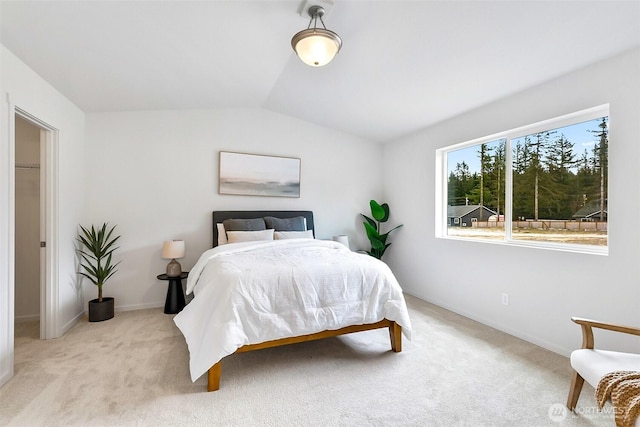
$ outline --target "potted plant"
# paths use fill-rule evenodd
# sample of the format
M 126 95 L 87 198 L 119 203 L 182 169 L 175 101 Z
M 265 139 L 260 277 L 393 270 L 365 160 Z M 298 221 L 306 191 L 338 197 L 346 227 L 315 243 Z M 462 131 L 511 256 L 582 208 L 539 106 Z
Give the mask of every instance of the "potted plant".
M 112 236 L 115 226 L 107 230 L 107 223 L 104 223 L 101 228 L 96 228 L 92 225 L 90 229 L 80 226 L 81 230 L 78 239 L 81 245 L 78 250 L 82 258 L 81 266 L 83 271 L 78 272 L 83 276 L 89 279 L 92 283 L 98 287 L 98 298 L 89 301 L 89 321 L 94 322 L 107 320 L 114 317 L 114 297 L 103 297 L 102 290 L 103 286 L 111 276 L 117 272 L 116 267 L 119 263 L 112 264 L 112 258 L 113 252 L 118 248 L 114 245 L 121 236 Z
M 402 226 L 402 224 L 395 227 L 385 233 L 381 234 L 381 223 L 385 222 L 389 219 L 390 211 L 387 203 L 380 204 L 374 200 L 370 200 L 370 205 L 372 218 L 366 215 L 361 214 L 367 221 L 363 223 L 368 237 L 371 243 L 371 250 L 366 252 L 370 255 L 381 260 L 387 248 L 392 244 L 386 242 L 388 235 L 396 229 Z

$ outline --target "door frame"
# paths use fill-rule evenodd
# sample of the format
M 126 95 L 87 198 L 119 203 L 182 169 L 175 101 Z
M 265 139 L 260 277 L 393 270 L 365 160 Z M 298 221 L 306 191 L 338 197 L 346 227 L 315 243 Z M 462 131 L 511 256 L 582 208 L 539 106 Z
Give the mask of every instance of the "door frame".
M 46 186 L 44 190 L 47 197 L 45 205 L 45 237 L 47 244 L 45 251 L 44 276 L 45 289 L 44 295 L 41 287 L 41 297 L 45 302 L 41 306 L 41 323 L 45 323 L 44 338 L 56 338 L 59 334 L 58 320 L 59 296 L 58 265 L 59 260 L 58 249 L 58 149 L 59 133 L 57 129 L 17 106 L 12 102 L 10 94 L 6 93 L 6 113 L 0 119 L 0 124 L 6 124 L 5 129 L 0 128 L 0 142 L 8 141 L 4 147 L 0 146 L 0 183 L 6 192 L 0 196 L 0 269 L 0 277 L 0 387 L 14 376 L 15 290 L 15 120 L 16 114 L 43 129 L 46 148 L 44 153 Z
M 57 177 L 58 165 L 58 130 L 35 116 L 15 105 L 9 104 L 10 116 L 10 161 L 13 172 L 15 165 L 15 117 L 18 116 L 40 129 L 40 236 L 41 242 L 45 242 L 45 247 L 40 250 L 40 339 L 50 339 L 58 337 L 58 291 L 57 268 L 58 264 L 57 219 L 58 181 Z M 13 173 L 10 185 L 13 191 L 10 197 L 10 219 L 9 230 L 11 235 L 9 248 L 10 272 L 11 306 L 14 304 L 15 288 L 15 173 Z M 14 314 L 12 309 L 12 316 L 9 320 L 13 325 L 14 319 Z

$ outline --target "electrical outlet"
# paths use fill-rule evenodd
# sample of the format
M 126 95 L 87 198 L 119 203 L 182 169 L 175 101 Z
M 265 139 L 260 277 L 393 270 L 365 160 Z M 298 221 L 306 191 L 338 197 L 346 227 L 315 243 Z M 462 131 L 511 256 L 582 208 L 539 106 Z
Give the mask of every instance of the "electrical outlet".
M 507 293 L 502 293 L 501 296 L 501 301 L 503 305 L 508 306 L 509 304 L 509 294 Z

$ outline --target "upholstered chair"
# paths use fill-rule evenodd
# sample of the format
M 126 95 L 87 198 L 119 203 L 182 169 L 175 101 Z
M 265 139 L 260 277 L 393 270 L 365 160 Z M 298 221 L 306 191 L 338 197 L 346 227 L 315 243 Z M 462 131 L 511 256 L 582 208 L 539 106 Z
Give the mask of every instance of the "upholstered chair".
M 583 339 L 582 348 L 571 352 L 570 362 L 574 372 L 566 406 L 571 410 L 575 408 L 583 385 L 585 381 L 595 388 L 606 374 L 618 371 L 640 371 L 640 354 L 598 349 L 594 349 L 594 339 L 593 328 L 640 336 L 640 328 L 618 325 L 574 317 L 570 319 L 581 326 Z M 635 421 L 635 427 L 640 427 L 640 417 Z

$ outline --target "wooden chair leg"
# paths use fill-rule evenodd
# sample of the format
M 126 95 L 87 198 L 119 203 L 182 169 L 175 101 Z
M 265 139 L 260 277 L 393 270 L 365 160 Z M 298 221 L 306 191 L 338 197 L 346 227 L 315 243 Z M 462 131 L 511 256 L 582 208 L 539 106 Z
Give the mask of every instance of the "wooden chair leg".
M 568 398 L 567 403 L 567 408 L 573 411 L 577 404 L 578 399 L 582 388 L 584 383 L 584 379 L 576 372 L 574 370 L 574 373 Z
M 215 391 L 219 390 L 220 386 L 221 371 L 221 367 L 222 361 L 219 361 L 211 367 L 208 371 L 208 381 L 207 390 L 208 392 Z
M 389 327 L 389 331 L 392 350 L 395 352 L 402 352 L 402 327 L 395 322 L 391 322 L 393 323 Z

